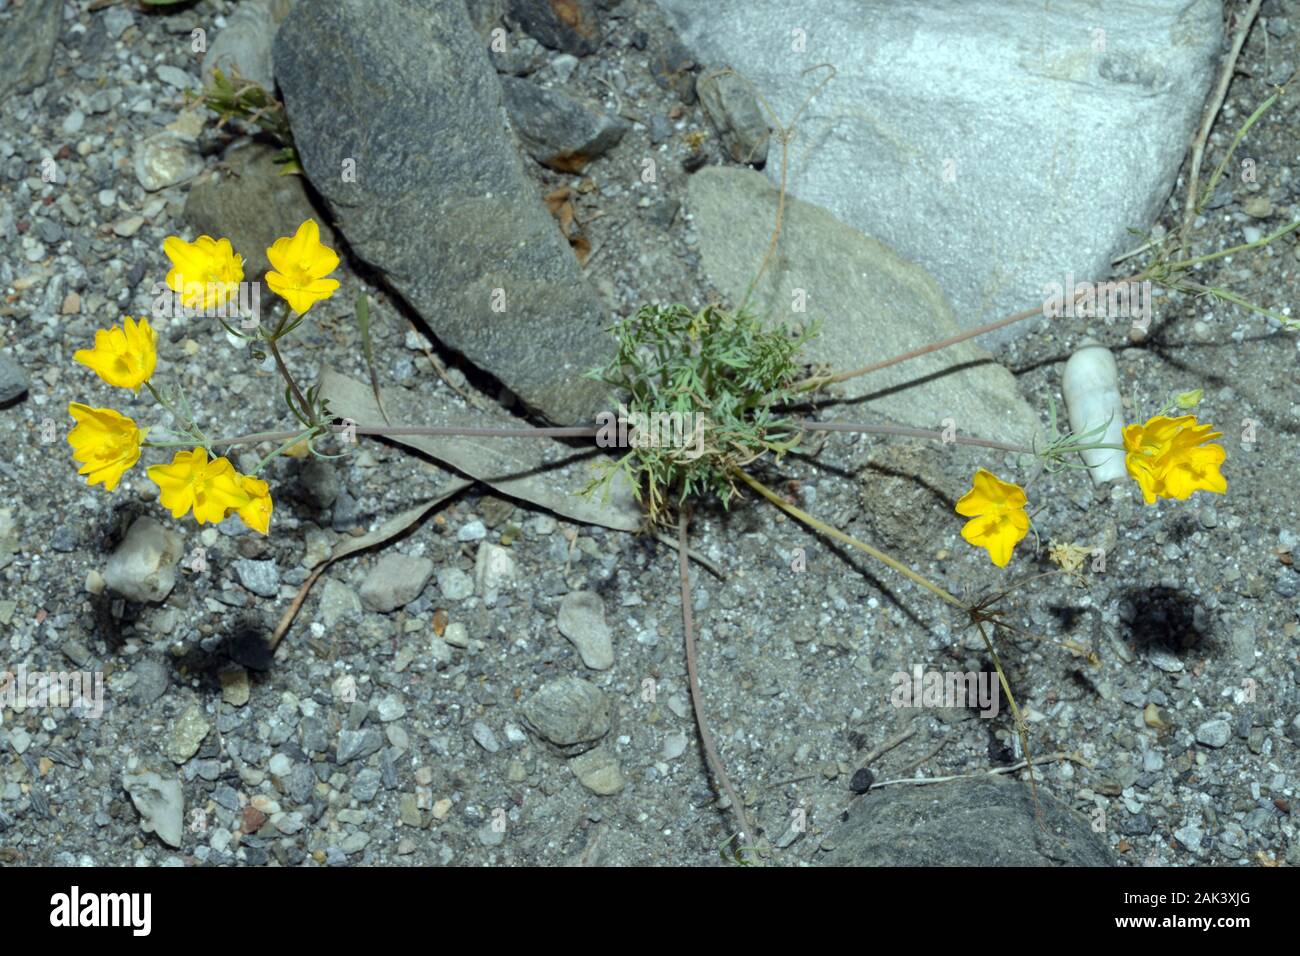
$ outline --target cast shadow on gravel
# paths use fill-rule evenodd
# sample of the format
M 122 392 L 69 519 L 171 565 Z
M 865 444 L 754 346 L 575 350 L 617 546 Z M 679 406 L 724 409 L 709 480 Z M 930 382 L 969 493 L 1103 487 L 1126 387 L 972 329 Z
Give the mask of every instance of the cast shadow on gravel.
M 1121 614 L 1120 637 L 1136 650 L 1147 655 L 1156 652 L 1166 652 L 1180 659 L 1196 656 L 1214 656 L 1219 647 L 1206 622 L 1212 620 L 1211 615 L 1197 603 L 1195 597 L 1185 590 L 1160 586 L 1127 588 L 1120 596 Z
M 242 614 L 229 628 L 212 650 L 204 650 L 196 644 L 187 648 L 181 657 L 167 655 L 174 683 L 188 683 L 198 679 L 200 693 L 219 697 L 222 690 L 219 674 L 222 669 L 233 663 L 243 666 L 249 673 L 250 682 L 256 685 L 261 675 L 273 667 L 273 653 L 268 643 L 271 631 L 256 615 Z

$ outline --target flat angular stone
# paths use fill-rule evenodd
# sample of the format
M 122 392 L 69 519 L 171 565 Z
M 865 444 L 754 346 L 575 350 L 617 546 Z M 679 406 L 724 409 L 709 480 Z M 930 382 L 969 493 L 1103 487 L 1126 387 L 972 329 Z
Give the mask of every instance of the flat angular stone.
M 852 803 L 845 820 L 827 838 L 834 848 L 819 861 L 826 866 L 945 866 L 984 867 L 1029 866 L 1114 866 L 1113 858 L 1103 836 L 1092 831 L 1089 819 L 1056 799 L 1041 783 L 1038 789 L 1043 825 L 1039 827 L 1030 786 L 992 774 L 982 777 L 927 785 L 888 787 L 869 792 Z
M 805 326 L 820 319 L 820 334 L 805 348 L 808 359 L 844 370 L 863 366 L 961 331 L 936 281 L 921 268 L 814 205 L 788 198 L 777 253 L 751 296 L 749 305 L 768 318 Z M 1008 441 L 1028 440 L 1038 427 L 1036 415 L 1021 398 L 1014 377 L 983 350 L 969 341 L 836 385 L 845 397 L 866 400 L 867 409 L 897 423 L 939 430 L 950 417 L 959 433 Z M 691 176 L 687 201 L 699 232 L 701 261 L 706 274 L 733 305 L 740 301 L 758 269 L 775 221 L 778 192 L 760 172 L 714 166 Z

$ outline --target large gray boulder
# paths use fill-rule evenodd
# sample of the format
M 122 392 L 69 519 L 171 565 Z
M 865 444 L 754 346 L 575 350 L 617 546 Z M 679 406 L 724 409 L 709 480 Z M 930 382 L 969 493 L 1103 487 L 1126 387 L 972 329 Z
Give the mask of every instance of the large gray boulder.
M 1088 819 L 1057 800 L 1041 784 L 1038 791 L 1043 817 L 1040 827 L 1029 785 L 994 775 L 926 785 L 885 787 L 868 793 L 855 801 L 845 820 L 828 838 L 834 849 L 821 862 L 833 866 L 953 866 L 976 867 L 1034 866 L 1111 866 L 1114 862 L 1103 835 L 1094 832 Z
M 611 345 L 603 329 L 602 308 L 524 168 L 505 125 L 500 86 L 481 40 L 470 27 L 463 4 L 429 0 L 338 0 L 327 3 L 297 3 L 281 27 L 274 45 L 275 74 L 285 100 L 302 164 L 353 252 L 380 271 L 442 341 L 503 382 L 532 409 L 559 423 L 591 421 L 606 389 L 581 375 L 602 362 Z
M 1170 192 L 1213 77 L 1222 41 L 1221 0 L 908 0 L 710 0 L 658 0 L 692 51 L 709 68 L 730 65 L 752 81 L 783 122 L 789 122 L 826 71 L 803 72 L 826 62 L 838 71 L 802 114 L 788 160 L 791 193 L 821 206 L 928 269 L 947 293 L 963 326 L 973 326 L 1041 303 L 1048 282 L 1105 278 L 1113 255 L 1138 243 L 1127 229 L 1146 229 Z M 775 144 L 766 171 L 778 179 L 782 163 Z M 1006 336 L 1033 328 L 1020 322 Z
M 749 299 L 749 306 L 772 320 L 804 325 L 819 320 L 820 333 L 806 348 L 806 358 L 839 371 L 864 366 L 960 331 L 951 309 L 937 283 L 926 271 L 813 204 L 787 199 L 778 249 Z M 915 427 L 940 429 L 950 417 L 959 433 L 1005 441 L 1026 442 L 1038 431 L 1037 416 L 1020 396 L 1014 377 L 972 341 L 966 342 L 836 385 L 837 394 L 864 404 L 871 417 L 845 409 L 836 416 L 848 419 L 884 418 Z M 688 206 L 698 232 L 702 269 L 734 307 L 742 301 L 767 249 L 776 216 L 779 191 L 760 173 L 746 169 L 712 167 L 693 175 L 688 186 Z

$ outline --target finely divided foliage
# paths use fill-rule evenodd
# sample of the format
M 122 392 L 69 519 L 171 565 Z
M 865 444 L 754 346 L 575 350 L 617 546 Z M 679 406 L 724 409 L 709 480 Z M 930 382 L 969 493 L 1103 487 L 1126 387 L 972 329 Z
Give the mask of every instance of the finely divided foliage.
M 639 447 L 628 451 L 614 465 L 607 465 L 588 490 L 602 488 L 618 470 L 626 474 L 653 521 L 664 521 L 668 504 L 679 505 L 694 497 L 714 494 L 727 506 L 736 490 L 734 471 L 769 452 L 778 458 L 799 442 L 799 429 L 794 420 L 773 410 L 794 398 L 794 388 L 801 375 L 800 351 L 816 331 L 815 327 L 795 335 L 782 328 L 768 329 L 756 315 L 744 310 L 733 312 L 711 305 L 696 311 L 681 305 L 648 305 L 613 326 L 617 350 L 608 365 L 589 374 L 628 395 L 627 411 L 638 416 L 681 414 L 701 423 L 704 453 L 673 447 Z

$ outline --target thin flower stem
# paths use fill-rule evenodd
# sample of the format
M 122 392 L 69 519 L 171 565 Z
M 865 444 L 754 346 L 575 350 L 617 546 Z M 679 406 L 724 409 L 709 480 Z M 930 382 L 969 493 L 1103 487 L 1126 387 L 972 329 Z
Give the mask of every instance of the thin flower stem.
M 871 425 L 843 422 L 800 422 L 801 427 L 809 430 L 875 434 L 922 438 L 944 442 L 985 447 L 1014 453 L 1034 455 L 1036 450 L 1028 446 L 985 439 L 956 435 L 945 437 L 943 432 L 896 425 Z
M 1280 228 L 1273 233 L 1252 242 L 1242 244 L 1217 252 L 1169 263 L 1165 267 L 1171 270 L 1182 270 L 1191 266 L 1215 260 L 1243 251 L 1263 246 L 1295 230 L 1300 227 L 1300 219 Z
M 184 414 L 175 408 L 171 402 L 167 401 L 150 381 L 145 381 L 144 385 L 159 405 L 170 415 L 181 431 L 185 432 L 190 436 L 186 441 L 166 442 L 153 442 L 147 441 L 142 444 L 148 447 L 172 447 L 201 445 L 206 449 L 210 449 L 210 444 L 201 430 L 189 415 Z
M 420 436 L 508 438 L 565 437 L 594 437 L 599 430 L 592 427 L 531 427 L 509 428 L 434 426 L 357 426 L 354 434 L 377 436 Z M 284 441 L 304 433 L 300 431 L 274 431 L 254 433 L 216 439 L 211 444 L 219 446 L 256 443 L 271 441 Z M 315 428 L 330 427 L 322 423 Z
M 700 688 L 693 619 L 693 600 L 690 584 L 688 562 L 688 531 L 689 515 L 684 511 L 678 515 L 678 539 L 677 544 L 685 652 L 690 692 L 698 732 L 706 761 L 720 788 L 728 799 L 740 825 L 739 840 L 757 840 L 757 833 L 750 820 L 742 798 L 736 791 L 718 754 L 703 711 L 703 695 Z
M 258 475 L 265 466 L 276 457 L 282 454 L 299 442 L 312 436 L 322 426 L 314 426 L 292 436 L 258 462 L 251 472 L 252 477 Z
M 1003 328 L 1025 319 L 1044 315 L 1044 306 L 1038 306 L 934 342 L 863 367 L 829 375 L 813 376 L 790 387 L 793 392 L 810 391 L 877 371 L 905 361 L 938 351 L 959 343 Z M 1118 280 L 1114 280 L 1114 284 L 1122 284 L 1140 280 L 1145 273 L 1140 272 Z M 1076 290 L 1074 300 L 1080 298 L 1086 291 L 1085 287 Z
M 196 446 L 203 446 L 202 442 L 192 439 L 185 440 L 164 440 L 160 441 L 152 440 L 147 440 L 141 443 L 142 447 L 157 448 L 172 448 L 177 447 L 192 448 Z
M 1033 760 L 1028 742 L 1027 723 L 1022 716 L 992 641 L 985 629 L 983 619 L 976 618 L 975 622 L 981 637 L 990 655 L 1003 690 L 1007 697 L 1011 709 L 1016 732 L 1023 751 L 1026 767 L 1029 773 L 1031 788 L 1036 809 L 1036 816 L 1041 826 L 1042 816 L 1042 809 L 1038 798 L 1037 783 L 1033 768 Z
M 601 429 L 584 426 L 528 427 L 390 426 L 357 426 L 355 434 L 377 436 L 481 437 L 490 438 L 595 438 Z M 945 440 L 943 432 L 892 425 L 881 425 L 840 422 L 799 422 L 800 427 L 810 431 L 829 431 L 854 432 L 912 437 L 984 447 L 1015 453 L 1034 454 L 1034 449 L 1027 446 L 957 435 Z M 211 444 L 215 446 L 285 440 L 301 432 L 278 431 L 254 433 L 213 440 Z
M 793 517 L 819 532 L 868 554 L 932 593 L 950 605 L 969 612 L 970 607 L 952 594 L 887 554 L 817 519 L 786 501 L 770 489 L 741 469 L 735 469 L 734 474 L 758 493 Z
M 290 388 L 304 418 L 311 422 L 315 417 L 316 410 L 310 406 L 284 361 L 277 345 L 277 339 L 279 331 L 284 325 L 283 319 L 277 329 L 277 333 L 266 339 L 267 346 L 273 357 L 279 372 Z
M 1238 20 L 1231 49 L 1222 62 L 1214 93 L 1206 109 L 1197 135 L 1192 144 L 1192 156 L 1182 222 L 1179 232 L 1179 251 L 1185 253 L 1199 199 L 1199 178 L 1205 147 L 1217 116 L 1223 104 L 1235 70 L 1236 63 L 1249 31 L 1262 4 L 1262 0 L 1252 0 L 1244 15 Z

